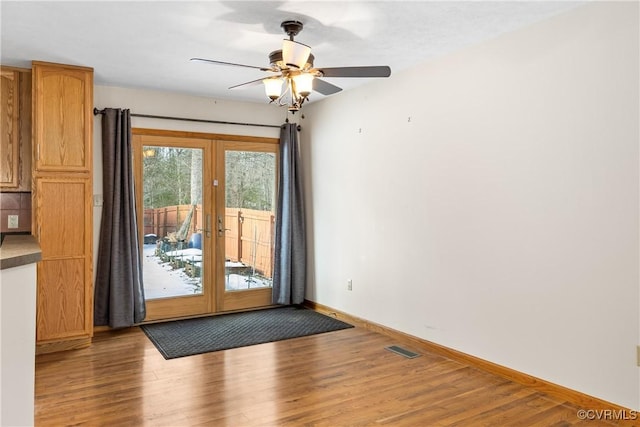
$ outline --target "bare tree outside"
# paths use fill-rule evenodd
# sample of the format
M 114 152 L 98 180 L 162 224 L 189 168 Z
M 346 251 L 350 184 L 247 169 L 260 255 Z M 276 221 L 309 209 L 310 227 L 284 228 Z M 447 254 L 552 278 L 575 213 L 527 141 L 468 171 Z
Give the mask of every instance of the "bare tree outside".
M 190 204 L 192 193 L 191 188 L 192 176 L 192 152 L 198 151 L 201 159 L 201 151 L 188 149 L 156 146 L 144 146 L 143 151 L 144 156 L 143 163 L 144 173 L 143 196 L 143 203 L 146 208 L 155 208 L 176 205 Z
M 226 173 L 225 177 L 226 193 L 226 207 L 233 208 L 242 208 L 266 211 L 273 211 L 275 198 L 275 153 L 244 151 L 226 151 Z

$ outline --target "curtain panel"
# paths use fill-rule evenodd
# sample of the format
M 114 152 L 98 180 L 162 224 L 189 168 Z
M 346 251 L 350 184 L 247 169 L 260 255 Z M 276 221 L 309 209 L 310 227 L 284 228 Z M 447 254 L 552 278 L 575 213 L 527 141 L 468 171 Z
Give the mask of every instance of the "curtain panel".
M 301 304 L 304 300 L 306 283 L 306 255 L 305 216 L 301 159 L 297 127 L 297 123 L 287 123 L 282 126 L 280 136 L 280 170 L 278 199 L 276 216 L 275 245 L 275 253 L 272 298 L 272 303 L 285 305 L 292 304 Z
M 139 246 L 133 175 L 131 119 L 129 110 L 106 108 L 102 116 L 103 191 L 103 205 L 94 296 L 94 325 L 99 326 L 107 325 L 113 328 L 128 327 L 143 321 L 146 313 Z

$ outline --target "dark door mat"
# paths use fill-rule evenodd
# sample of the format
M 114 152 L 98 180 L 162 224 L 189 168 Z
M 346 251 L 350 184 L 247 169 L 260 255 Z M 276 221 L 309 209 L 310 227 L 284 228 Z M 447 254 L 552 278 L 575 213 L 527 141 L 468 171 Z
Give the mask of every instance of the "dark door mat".
M 350 328 L 354 326 L 300 306 L 287 306 L 278 308 L 239 313 L 226 314 L 194 319 L 180 320 L 140 326 L 165 359 L 170 359 L 216 351 L 295 338 Z

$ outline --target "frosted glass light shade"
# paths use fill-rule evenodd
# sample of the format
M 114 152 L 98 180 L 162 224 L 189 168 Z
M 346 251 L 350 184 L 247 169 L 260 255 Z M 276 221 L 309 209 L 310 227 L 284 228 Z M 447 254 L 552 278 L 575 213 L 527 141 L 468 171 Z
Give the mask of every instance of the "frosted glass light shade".
M 288 66 L 294 66 L 299 69 L 303 69 L 306 64 L 312 49 L 308 46 L 294 41 L 284 39 L 283 42 L 282 54 L 283 62 Z
M 268 78 L 263 80 L 266 95 L 272 100 L 276 100 L 281 96 L 281 92 L 282 84 L 283 83 L 282 79 L 276 78 Z
M 295 85 L 295 89 L 297 94 L 303 97 L 307 97 L 313 89 L 313 83 L 314 75 L 309 73 L 302 73 L 293 77 Z

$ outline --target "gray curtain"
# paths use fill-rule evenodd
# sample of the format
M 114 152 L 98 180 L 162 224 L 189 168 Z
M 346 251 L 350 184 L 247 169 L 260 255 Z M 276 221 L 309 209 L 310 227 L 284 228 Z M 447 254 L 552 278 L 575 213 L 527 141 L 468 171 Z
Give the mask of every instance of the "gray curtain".
M 107 325 L 113 328 L 127 327 L 142 321 L 146 313 L 139 246 L 132 162 L 132 140 L 130 110 L 106 108 L 103 113 L 102 120 L 103 185 L 103 208 L 98 253 L 94 300 L 94 325 L 99 326 Z
M 286 123 L 281 127 L 280 142 L 280 174 L 278 199 L 276 216 L 275 245 L 275 254 L 272 297 L 273 303 L 286 305 L 291 304 L 299 304 L 304 302 L 306 274 L 306 253 L 305 220 L 303 189 L 303 179 L 299 146 L 297 124 L 293 123 Z

